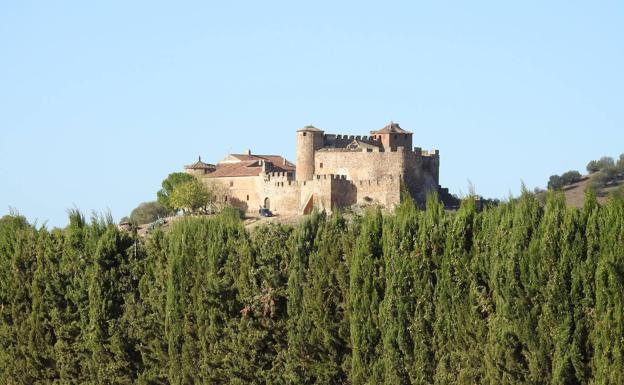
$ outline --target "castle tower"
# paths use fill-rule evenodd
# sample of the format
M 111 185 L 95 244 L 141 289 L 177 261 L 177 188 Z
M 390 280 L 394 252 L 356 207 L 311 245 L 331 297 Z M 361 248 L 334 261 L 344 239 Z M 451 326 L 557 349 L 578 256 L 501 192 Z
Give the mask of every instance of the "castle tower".
M 371 136 L 381 142 L 384 151 L 396 151 L 397 147 L 403 147 L 407 150 L 412 149 L 412 133 L 401 128 L 398 123 L 391 122 L 381 129 L 376 131 L 371 131 Z
M 312 180 L 315 170 L 315 152 L 324 146 L 324 131 L 321 130 L 311 125 L 309 125 L 297 131 L 296 179 L 298 181 Z

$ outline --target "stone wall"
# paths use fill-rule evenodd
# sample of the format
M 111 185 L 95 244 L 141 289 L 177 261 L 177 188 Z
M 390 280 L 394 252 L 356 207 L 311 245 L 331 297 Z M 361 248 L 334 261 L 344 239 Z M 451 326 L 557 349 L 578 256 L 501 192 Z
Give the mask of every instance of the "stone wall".
M 359 152 L 340 150 L 321 150 L 316 152 L 315 157 L 315 166 L 316 174 L 331 174 L 346 175 L 347 179 L 356 180 L 373 180 L 381 178 L 387 175 L 400 175 L 403 173 L 405 160 L 403 148 L 399 148 L 396 152 L 369 152 L 363 151 Z
M 203 178 L 201 179 L 208 187 L 212 183 L 218 183 L 222 185 L 222 191 L 226 192 L 225 196 L 220 194 L 217 198 L 220 201 L 238 208 L 246 212 L 257 212 L 261 203 L 257 188 L 259 176 L 246 176 L 244 177 Z
M 393 207 L 400 203 L 401 179 L 395 176 L 396 177 L 386 177 L 374 180 L 367 180 L 353 181 L 356 193 L 356 204 L 379 204 L 388 207 Z

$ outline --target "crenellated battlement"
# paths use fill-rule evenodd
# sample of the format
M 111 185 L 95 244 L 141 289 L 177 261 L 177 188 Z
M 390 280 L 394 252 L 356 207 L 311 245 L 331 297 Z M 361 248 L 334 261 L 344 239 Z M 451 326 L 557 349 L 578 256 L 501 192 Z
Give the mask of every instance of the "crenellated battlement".
M 338 140 L 357 140 L 367 142 L 378 142 L 380 141 L 376 139 L 372 136 L 364 135 L 363 136 L 359 135 L 335 134 L 325 134 L 323 138 L 327 141 Z
M 290 172 L 269 172 L 265 173 L 266 176 L 270 176 L 272 178 L 287 178 L 292 176 L 292 173 Z
M 253 156 L 249 150 L 244 154 L 232 154 L 216 166 L 217 170 L 202 177 L 221 179 L 228 192 L 222 199 L 252 214 L 257 214 L 257 207 L 264 207 L 279 215 L 290 213 L 307 214 L 315 207 L 332 210 L 338 207 L 347 207 L 354 204 L 377 204 L 390 207 L 401 202 L 401 185 L 405 185 L 414 198 L 422 201 L 428 191 L 438 189 L 439 179 L 439 151 L 412 147 L 412 133 L 401 128 L 398 124 L 392 122 L 381 130 L 371 131 L 369 135 L 331 134 L 310 125 L 297 131 L 296 168 L 282 157 L 274 155 Z
M 414 152 L 417 156 L 428 157 L 439 157 L 439 150 L 435 149 L 433 150 L 423 150 L 422 148 L 418 147 L 414 147 Z

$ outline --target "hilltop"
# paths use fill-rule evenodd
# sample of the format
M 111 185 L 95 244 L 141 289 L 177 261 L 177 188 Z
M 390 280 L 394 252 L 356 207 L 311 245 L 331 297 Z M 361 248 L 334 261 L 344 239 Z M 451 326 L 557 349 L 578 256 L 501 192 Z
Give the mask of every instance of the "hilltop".
M 587 188 L 591 186 L 593 176 L 596 174 L 591 174 L 587 175 L 584 175 L 581 180 L 564 187 L 562 190 L 565 196 L 567 205 L 570 206 L 579 208 L 583 206 Z M 624 179 L 619 179 L 606 186 L 597 187 L 596 191 L 597 199 L 600 204 L 605 204 L 609 196 L 620 189 L 624 188 Z

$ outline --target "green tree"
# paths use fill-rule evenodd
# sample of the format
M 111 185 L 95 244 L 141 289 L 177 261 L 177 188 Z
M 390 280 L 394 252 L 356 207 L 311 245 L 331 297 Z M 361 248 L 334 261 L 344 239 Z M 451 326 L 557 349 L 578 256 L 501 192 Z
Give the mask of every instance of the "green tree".
M 194 179 L 179 185 L 178 184 L 169 197 L 169 205 L 176 209 L 181 209 L 190 213 L 201 212 L 206 212 L 210 203 L 214 201 L 215 197 L 199 180 Z
M 361 228 L 351 257 L 350 270 L 350 288 L 349 297 L 350 319 L 350 332 L 352 352 L 351 380 L 353 385 L 372 384 L 380 384 L 383 380 L 383 364 L 381 360 L 383 349 L 379 309 L 383 300 L 384 290 L 382 248 L 382 216 L 380 210 L 368 210 L 362 219 Z
M 132 211 L 129 217 L 130 222 L 137 224 L 141 224 L 150 223 L 160 218 L 167 216 L 170 210 L 160 203 L 156 201 L 152 201 L 150 202 L 144 202 L 140 204 L 134 209 Z
M 168 175 L 168 176 L 162 183 L 162 187 L 157 193 L 157 202 L 166 207 L 169 211 L 173 211 L 176 208 L 171 205 L 170 199 L 171 195 L 176 187 L 180 185 L 191 181 L 195 179 L 195 177 L 187 173 L 183 172 L 176 172 Z

